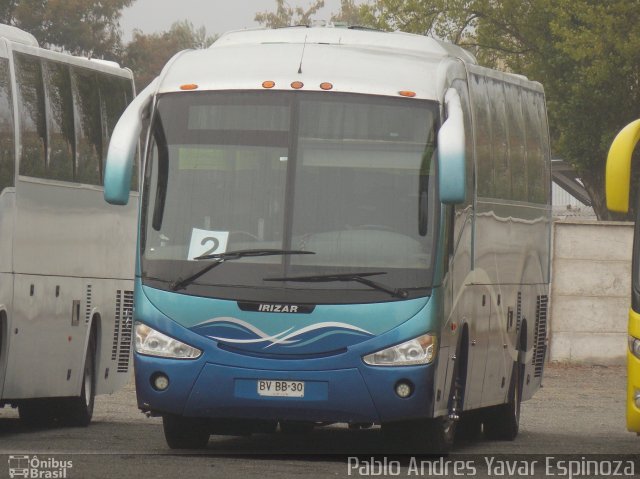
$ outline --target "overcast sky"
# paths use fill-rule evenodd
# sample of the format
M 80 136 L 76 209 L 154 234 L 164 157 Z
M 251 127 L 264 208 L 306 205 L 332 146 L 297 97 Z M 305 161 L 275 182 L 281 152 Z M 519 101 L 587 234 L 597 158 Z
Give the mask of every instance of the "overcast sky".
M 205 26 L 209 35 L 218 34 L 231 30 L 255 27 L 259 26 L 253 21 L 256 12 L 269 11 L 276 11 L 276 0 L 137 0 L 130 8 L 124 10 L 120 23 L 124 33 L 124 41 L 130 41 L 133 29 L 139 29 L 146 33 L 168 30 L 175 21 L 186 19 L 192 22 L 195 27 Z M 316 19 L 330 20 L 331 14 L 339 10 L 340 0 L 325 0 L 325 8 L 316 15 Z M 306 9 L 312 4 L 312 0 L 287 0 L 292 7 L 301 6 Z

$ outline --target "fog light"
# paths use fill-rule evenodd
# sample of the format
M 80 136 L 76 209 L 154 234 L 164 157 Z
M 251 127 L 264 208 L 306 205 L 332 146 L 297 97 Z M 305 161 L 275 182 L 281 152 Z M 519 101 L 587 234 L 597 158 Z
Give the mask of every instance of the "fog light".
M 163 391 L 167 389 L 169 385 L 169 379 L 166 375 L 162 373 L 158 373 L 152 377 L 152 387 L 158 391 Z
M 409 397 L 412 393 L 413 391 L 413 387 L 411 383 L 406 381 L 401 381 L 396 384 L 395 389 L 396 394 L 401 398 L 405 398 Z
M 635 403 L 636 407 L 640 409 L 640 391 L 636 390 L 635 399 Z

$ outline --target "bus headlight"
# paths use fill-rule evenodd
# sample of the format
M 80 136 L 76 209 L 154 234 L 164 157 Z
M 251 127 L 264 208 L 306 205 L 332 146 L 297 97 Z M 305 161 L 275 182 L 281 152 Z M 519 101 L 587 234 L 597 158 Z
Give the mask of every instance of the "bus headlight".
M 628 340 L 630 352 L 635 356 L 640 359 L 640 339 L 638 339 L 632 336 L 629 336 Z
M 179 341 L 155 330 L 140 322 L 135 322 L 135 349 L 137 353 L 150 356 L 179 359 L 195 359 L 201 356 L 202 351 Z
M 435 359 L 436 353 L 436 337 L 430 334 L 426 334 L 419 337 L 368 355 L 363 357 L 363 361 L 367 364 L 375 366 L 399 366 L 422 365 L 431 363 Z

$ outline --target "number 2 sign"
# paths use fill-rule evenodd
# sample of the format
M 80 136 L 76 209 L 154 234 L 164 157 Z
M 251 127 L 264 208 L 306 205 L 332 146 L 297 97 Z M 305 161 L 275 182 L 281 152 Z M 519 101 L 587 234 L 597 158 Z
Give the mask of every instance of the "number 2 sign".
M 193 227 L 188 255 L 188 260 L 193 260 L 198 256 L 221 253 L 226 251 L 229 233 L 228 231 L 212 231 L 195 228 Z

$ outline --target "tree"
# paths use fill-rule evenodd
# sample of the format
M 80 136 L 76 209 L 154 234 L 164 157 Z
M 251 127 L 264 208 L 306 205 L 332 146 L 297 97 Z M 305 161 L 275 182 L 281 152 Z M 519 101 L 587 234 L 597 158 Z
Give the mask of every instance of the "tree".
M 136 80 L 137 90 L 140 91 L 150 83 L 160 72 L 169 59 L 178 52 L 187 49 L 207 48 L 215 41 L 216 36 L 207 36 L 206 29 L 202 27 L 196 29 L 191 22 L 185 20 L 175 22 L 168 31 L 149 34 L 145 34 L 138 30 L 134 30 L 132 41 L 125 46 L 121 62 L 132 69 Z
M 293 8 L 288 4 L 286 0 L 276 0 L 276 11 L 272 12 L 268 11 L 256 13 L 254 21 L 269 28 L 279 28 L 298 25 L 310 25 L 312 16 L 316 14 L 318 10 L 324 7 L 324 0 L 314 0 L 307 10 L 301 7 L 297 7 Z
M 135 0 L 14 0 L 0 0 L 0 22 L 20 28 L 33 34 L 41 45 L 49 48 L 67 51 L 74 54 L 99 57 L 114 60 L 121 45 L 121 34 L 119 24 L 122 9 L 131 5 Z
M 542 83 L 546 91 L 554 156 L 559 156 L 574 165 L 591 197 L 596 214 L 602 219 L 611 218 L 604 201 L 604 176 L 605 160 L 609 145 L 616 132 L 629 121 L 640 116 L 640 32 L 637 28 L 640 18 L 640 0 L 500 0 L 376 0 L 361 7 L 361 14 L 367 25 L 385 30 L 401 30 L 414 33 L 435 35 L 472 50 L 482 64 L 523 74 Z
M 369 26 L 366 17 L 365 19 L 366 12 L 366 8 L 363 8 L 363 5 L 355 3 L 355 0 L 341 0 L 340 11 L 332 15 L 331 20 L 333 22 L 346 24 L 350 26 Z

